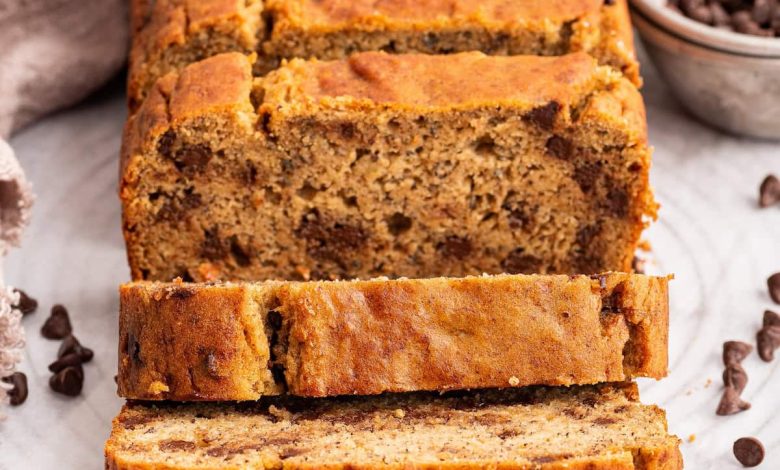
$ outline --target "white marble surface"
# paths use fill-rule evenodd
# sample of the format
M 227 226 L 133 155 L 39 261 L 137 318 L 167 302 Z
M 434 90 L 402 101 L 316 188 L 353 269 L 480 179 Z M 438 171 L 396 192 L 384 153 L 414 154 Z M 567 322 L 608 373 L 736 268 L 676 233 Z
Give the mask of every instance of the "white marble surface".
M 670 377 L 662 382 L 642 382 L 643 401 L 667 407 L 671 430 L 685 440 L 682 446 L 687 469 L 740 469 L 730 452 L 733 440 L 744 435 L 758 435 L 769 449 L 763 469 L 780 469 L 780 360 L 765 364 L 754 354 L 744 362 L 750 378 L 744 397 L 754 405 L 750 411 L 731 417 L 716 417 L 714 411 L 720 395 L 721 345 L 725 339 L 753 340 L 764 309 L 773 306 L 764 286 L 767 275 L 780 270 L 780 207 L 761 211 L 756 208 L 757 184 L 769 172 L 780 173 L 780 143 L 749 141 L 721 134 L 692 121 L 673 101 L 645 60 L 646 96 L 649 114 L 651 140 L 656 149 L 653 179 L 662 208 L 659 220 L 648 233 L 655 254 L 654 272 L 673 273 Z M 30 379 L 30 397 L 24 406 L 8 410 L 8 419 L 0 425 L 0 469 L 47 468 L 102 468 L 102 446 L 121 402 L 115 395 L 117 285 L 128 278 L 121 237 L 116 182 L 121 129 L 125 114 L 120 88 L 74 109 L 58 114 L 19 134 L 12 141 L 39 197 L 22 248 L 14 252 L 6 262 L 7 281 L 24 288 L 40 300 L 41 309 L 23 321 L 28 330 L 28 347 L 22 369 Z M 70 310 L 77 336 L 96 351 L 96 359 L 86 366 L 86 385 L 82 396 L 75 399 L 62 398 L 49 391 L 47 365 L 55 356 L 58 344 L 44 339 L 37 332 L 53 303 L 64 303 Z

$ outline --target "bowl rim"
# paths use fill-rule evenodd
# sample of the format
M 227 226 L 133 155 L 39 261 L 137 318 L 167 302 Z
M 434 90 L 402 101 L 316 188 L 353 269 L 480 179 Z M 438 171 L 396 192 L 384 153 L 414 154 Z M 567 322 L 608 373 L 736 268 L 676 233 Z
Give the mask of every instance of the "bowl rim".
M 697 22 L 667 7 L 666 0 L 630 0 L 631 6 L 640 13 L 658 26 L 671 32 L 679 37 L 706 47 L 743 55 L 759 57 L 780 58 L 780 38 L 768 38 L 743 34 L 717 28 Z

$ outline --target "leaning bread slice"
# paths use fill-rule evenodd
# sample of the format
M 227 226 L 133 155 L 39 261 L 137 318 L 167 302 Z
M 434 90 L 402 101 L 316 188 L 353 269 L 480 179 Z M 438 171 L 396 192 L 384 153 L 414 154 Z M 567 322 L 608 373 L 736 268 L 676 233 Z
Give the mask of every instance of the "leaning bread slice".
M 678 439 L 668 434 L 664 412 L 655 406 L 640 405 L 634 384 L 560 389 L 520 389 L 435 395 L 419 394 L 343 399 L 267 399 L 247 405 L 223 404 L 150 404 L 128 403 L 114 422 L 113 431 L 105 449 L 107 469 L 162 470 L 229 469 L 314 469 L 390 469 L 427 468 L 462 470 L 487 468 L 597 470 L 675 470 L 683 468 Z
M 258 52 L 257 73 L 263 73 L 276 67 L 282 59 L 299 58 L 339 59 L 359 51 L 383 51 L 395 53 L 419 52 L 437 54 L 477 50 L 493 55 L 558 55 L 579 51 L 591 52 L 603 64 L 608 64 L 620 70 L 637 83 L 639 79 L 626 0 L 558 0 L 554 2 L 491 0 L 396 0 L 390 1 L 360 0 L 159 0 L 133 0 L 130 5 L 133 31 L 128 88 L 131 109 L 135 109 L 157 79 L 192 62 L 223 52 Z
M 642 98 L 633 85 L 587 55 L 494 57 L 475 52 L 441 56 L 364 53 L 333 62 L 295 60 L 254 83 L 249 58 L 236 53 L 211 57 L 161 79 L 137 114 L 128 121 L 123 147 L 121 192 L 125 238 L 133 279 L 168 281 L 178 276 L 195 281 L 286 279 L 290 280 L 456 276 L 504 273 L 590 274 L 607 271 L 629 271 L 642 231 L 657 209 L 649 184 L 650 156 Z
M 130 399 L 181 400 L 251 400 L 284 392 L 311 397 L 536 385 L 574 385 L 626 380 L 635 377 L 663 378 L 667 371 L 668 298 L 666 277 L 613 273 L 596 276 L 503 275 L 447 279 L 308 282 L 272 282 L 249 284 L 132 283 L 121 287 L 119 370 L 119 395 Z

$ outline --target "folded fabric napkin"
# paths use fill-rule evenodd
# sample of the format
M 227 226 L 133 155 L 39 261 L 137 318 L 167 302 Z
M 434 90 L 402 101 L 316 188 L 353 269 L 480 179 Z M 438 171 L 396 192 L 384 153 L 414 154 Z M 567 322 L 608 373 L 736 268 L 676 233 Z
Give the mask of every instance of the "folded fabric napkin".
M 0 106 L 0 258 L 4 257 L 9 248 L 18 245 L 22 231 L 27 223 L 33 198 L 31 188 L 11 148 L 5 141 L 13 132 L 50 112 L 76 103 L 110 79 L 124 65 L 128 40 L 127 0 L 0 0 Z M 5 286 L 0 267 L 0 378 L 9 375 L 21 359 L 24 337 L 20 322 L 21 313 L 12 307 L 16 300 L 12 290 Z M 6 385 L 0 380 L 0 407 L 6 400 Z

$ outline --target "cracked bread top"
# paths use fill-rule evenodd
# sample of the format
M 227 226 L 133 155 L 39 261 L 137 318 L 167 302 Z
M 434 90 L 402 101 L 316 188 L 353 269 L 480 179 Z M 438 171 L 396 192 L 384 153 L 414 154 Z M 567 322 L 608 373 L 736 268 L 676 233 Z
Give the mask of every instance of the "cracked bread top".
M 667 371 L 668 319 L 667 278 L 613 273 L 595 277 L 577 276 L 504 275 L 483 277 L 325 282 L 278 282 L 247 284 L 132 283 L 121 287 L 118 393 L 125 398 L 161 400 L 251 400 L 285 391 L 299 396 L 328 396 L 424 390 L 583 384 L 626 380 L 637 376 L 663 378 Z
M 614 66 L 637 84 L 641 83 L 636 62 L 626 0 L 607 2 L 600 0 L 561 0 L 542 2 L 514 2 L 506 0 L 475 2 L 460 0 L 358 0 L 271 0 L 263 3 L 259 0 L 133 0 L 131 14 L 134 35 L 128 84 L 131 110 L 135 110 L 157 79 L 192 62 L 225 52 L 260 53 L 256 72 L 265 73 L 277 67 L 280 60 L 296 57 L 330 59 L 343 58 L 356 51 L 382 50 L 397 53 L 421 52 L 435 54 L 479 50 L 494 55 L 558 55 L 584 50 L 597 57 L 600 63 Z
M 668 434 L 664 412 L 655 406 L 640 405 L 635 384 L 559 389 L 535 388 L 439 394 L 410 394 L 344 399 L 301 400 L 288 398 L 266 399 L 247 405 L 222 404 L 204 405 L 163 403 L 156 405 L 129 402 L 114 421 L 112 433 L 105 447 L 107 469 L 143 469 L 190 470 L 211 468 L 360 469 L 442 468 L 447 469 L 503 468 L 560 470 L 569 469 L 679 470 L 683 467 L 677 438 Z
M 439 56 L 417 54 L 395 55 L 367 52 L 339 61 L 293 60 L 265 78 L 257 79 L 253 96 L 252 57 L 237 53 L 221 54 L 187 66 L 178 74 L 169 74 L 158 82 L 137 114 L 127 121 L 123 169 L 130 156 L 154 149 L 161 134 L 170 127 L 213 114 L 226 113 L 248 128 L 254 126 L 261 130 L 261 121 L 266 120 L 273 126 L 278 116 L 316 113 L 318 109 L 362 110 L 396 108 L 435 113 L 451 110 L 499 106 L 533 114 L 529 118 L 543 120 L 545 125 L 561 128 L 579 123 L 593 123 L 594 127 L 608 127 L 622 134 L 623 145 L 643 146 L 647 140 L 645 111 L 641 95 L 629 82 L 585 53 L 578 53 L 557 57 L 518 56 L 495 57 L 476 52 Z

